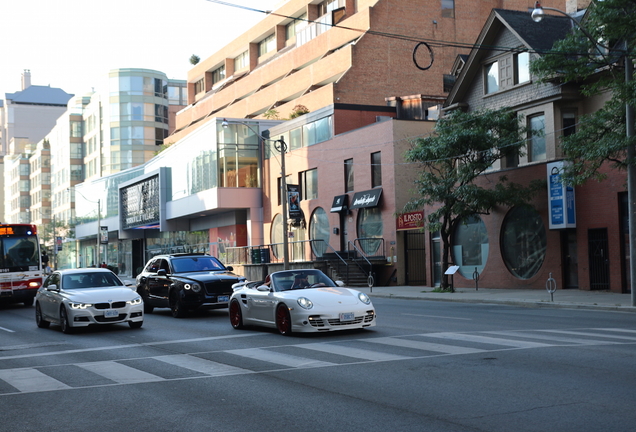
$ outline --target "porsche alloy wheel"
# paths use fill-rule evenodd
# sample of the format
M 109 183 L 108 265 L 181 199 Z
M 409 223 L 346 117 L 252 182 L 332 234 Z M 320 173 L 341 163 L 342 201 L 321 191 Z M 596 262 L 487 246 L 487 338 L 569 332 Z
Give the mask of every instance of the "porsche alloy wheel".
M 280 334 L 286 336 L 292 334 L 292 327 L 290 313 L 289 315 L 289 310 L 287 306 L 282 304 L 277 307 L 276 314 L 276 327 Z
M 229 308 L 229 312 L 230 320 L 231 324 L 234 329 L 239 329 L 243 328 L 242 311 L 238 300 L 235 299 L 230 302 Z

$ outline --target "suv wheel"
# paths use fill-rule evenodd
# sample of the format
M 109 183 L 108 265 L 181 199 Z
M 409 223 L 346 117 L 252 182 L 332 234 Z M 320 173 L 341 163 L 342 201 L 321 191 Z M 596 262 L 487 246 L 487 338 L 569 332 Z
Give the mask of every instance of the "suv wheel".
M 186 316 L 187 311 L 179 298 L 178 292 L 174 291 L 170 294 L 169 300 L 169 304 L 173 317 L 178 318 L 182 318 Z

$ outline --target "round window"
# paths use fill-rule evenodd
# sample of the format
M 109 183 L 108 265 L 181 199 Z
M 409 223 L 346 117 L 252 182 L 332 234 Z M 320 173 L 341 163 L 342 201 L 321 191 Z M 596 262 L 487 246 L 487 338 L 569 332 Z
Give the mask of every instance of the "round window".
M 488 234 L 485 225 L 480 217 L 476 215 L 463 220 L 455 226 L 454 233 L 452 240 L 452 254 L 455 264 L 459 266 L 459 271 L 462 276 L 471 279 L 475 271 L 481 273 L 487 261 L 489 248 Z
M 533 208 L 515 207 L 509 212 L 504 221 L 502 229 L 501 244 L 502 255 L 505 265 L 512 274 L 521 279 L 528 279 L 537 274 L 545 258 L 547 247 L 547 239 L 544 224 L 539 214 Z
M 316 257 L 322 257 L 329 244 L 330 234 L 330 229 L 328 217 L 324 209 L 320 207 L 317 207 L 311 217 L 309 229 L 310 231 L 310 237 L 312 249 Z
M 378 207 L 373 207 L 371 208 L 361 208 L 358 213 L 358 218 L 357 231 L 358 237 L 356 240 L 359 244 L 357 246 L 361 248 L 366 255 L 375 255 L 382 244 L 383 226 L 381 211 Z
M 274 218 L 272 222 L 271 231 L 270 235 L 272 246 L 272 253 L 277 259 L 281 259 L 283 256 L 283 228 L 282 215 L 278 213 Z

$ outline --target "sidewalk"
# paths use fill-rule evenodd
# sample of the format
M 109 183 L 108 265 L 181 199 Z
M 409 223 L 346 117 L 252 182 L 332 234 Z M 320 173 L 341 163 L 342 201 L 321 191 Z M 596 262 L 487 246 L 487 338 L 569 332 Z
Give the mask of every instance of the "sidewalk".
M 522 289 L 514 289 L 462 288 L 456 288 L 454 293 L 443 293 L 433 292 L 433 287 L 411 286 L 391 286 L 389 287 L 374 287 L 370 290 L 367 286 L 354 288 L 367 294 L 372 298 L 376 297 L 441 301 L 448 301 L 474 303 L 494 303 L 532 307 L 549 307 L 572 308 L 636 312 L 636 307 L 632 306 L 631 294 L 621 294 L 605 291 L 589 291 L 572 289 L 564 290 L 558 290 L 552 294 L 553 302 L 550 293 L 546 290 Z

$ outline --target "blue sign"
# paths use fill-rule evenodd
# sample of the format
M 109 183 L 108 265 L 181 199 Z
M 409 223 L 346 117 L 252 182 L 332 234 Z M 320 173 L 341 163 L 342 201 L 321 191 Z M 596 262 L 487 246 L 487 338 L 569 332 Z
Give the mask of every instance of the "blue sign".
M 560 161 L 547 164 L 549 212 L 549 229 L 555 229 L 576 228 L 576 216 L 574 188 L 564 183 L 563 178 L 564 162 Z

